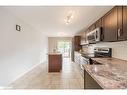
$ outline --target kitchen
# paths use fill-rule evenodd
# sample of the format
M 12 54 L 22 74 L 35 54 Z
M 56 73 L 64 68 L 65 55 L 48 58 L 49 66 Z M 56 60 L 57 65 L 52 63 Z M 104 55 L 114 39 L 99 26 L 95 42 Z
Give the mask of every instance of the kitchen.
M 1 54 L 0 67 L 0 85 L 2 89 L 65 89 L 121 89 L 125 89 L 127 86 L 127 72 L 126 68 L 127 58 L 127 32 L 127 6 L 61 6 L 30 6 L 32 7 L 22 6 L 19 7 L 15 6 L 7 6 L 5 7 L 0 7 L 1 21 L 0 23 L 2 27 L 0 27 L 1 31 L 1 45 L 0 49 Z
M 40 0 L 19 0 L 1 0 L 0 3 L 0 94 L 3 95 L 44 95 L 86 95 L 126 95 L 127 93 L 126 88 L 127 90 L 127 0 L 61 0 Z
M 81 73 L 84 78 L 84 89 L 125 89 L 127 86 L 127 69 L 126 71 L 127 63 L 126 49 L 127 41 L 126 43 L 127 37 L 127 26 L 126 28 L 127 22 L 127 7 L 125 6 L 115 6 L 108 12 L 85 30 L 81 34 L 77 35 L 73 38 L 73 42 L 72 61 L 74 61 L 79 66 L 80 70 Z

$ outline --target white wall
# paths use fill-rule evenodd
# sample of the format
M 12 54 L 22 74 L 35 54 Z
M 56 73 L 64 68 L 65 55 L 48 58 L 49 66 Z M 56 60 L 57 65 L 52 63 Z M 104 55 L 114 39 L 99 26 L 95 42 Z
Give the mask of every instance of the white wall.
M 53 49 L 57 49 L 57 42 L 60 41 L 70 41 L 71 43 L 72 37 L 48 37 L 48 48 L 49 46 L 48 52 L 53 52 Z
M 10 13 L 6 10 L 1 7 L 0 8 L 0 86 L 5 86 L 9 84 L 10 82 L 14 80 L 27 71 L 34 66 L 42 62 L 46 61 L 46 57 L 48 41 L 46 36 L 44 36 L 38 31 L 37 31 L 29 25 L 25 23 L 21 20 Z M 21 31 L 21 32 L 16 31 L 15 27 L 16 25 L 17 24 L 21 25 L 22 30 Z

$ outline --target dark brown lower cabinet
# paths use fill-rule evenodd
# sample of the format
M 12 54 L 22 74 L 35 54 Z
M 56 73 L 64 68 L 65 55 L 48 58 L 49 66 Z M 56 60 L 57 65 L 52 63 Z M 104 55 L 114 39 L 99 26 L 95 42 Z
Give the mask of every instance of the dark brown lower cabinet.
M 48 63 L 49 61 L 48 66 L 48 71 L 51 72 L 60 72 L 62 68 L 62 54 L 49 54 L 48 57 Z
M 84 71 L 84 89 L 102 89 L 102 87 L 86 72 L 88 71 Z

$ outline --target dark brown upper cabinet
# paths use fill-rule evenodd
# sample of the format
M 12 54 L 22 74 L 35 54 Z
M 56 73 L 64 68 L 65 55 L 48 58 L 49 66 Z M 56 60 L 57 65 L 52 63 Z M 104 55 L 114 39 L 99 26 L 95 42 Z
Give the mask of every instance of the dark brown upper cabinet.
M 81 36 L 74 36 L 73 41 L 74 51 L 79 51 L 81 48 L 81 44 L 80 46 L 81 42 Z
M 90 26 L 88 31 L 86 32 L 89 32 L 95 29 L 96 27 L 95 23 Z
M 123 34 L 124 39 L 127 39 L 127 6 L 123 6 L 123 31 L 122 36 Z
M 96 28 L 101 27 L 102 27 L 102 19 L 101 18 L 95 22 L 95 26 Z
M 86 32 L 85 30 L 82 34 L 81 39 L 81 45 L 87 44 L 86 43 Z
M 115 7 L 107 13 L 103 18 L 102 21 L 103 19 L 103 27 L 102 30 L 103 28 L 103 32 L 104 38 L 103 36 L 103 41 L 117 41 L 117 7 Z
M 101 40 L 105 42 L 109 42 L 122 41 L 127 40 L 127 6 L 116 6 L 114 7 L 102 17 L 86 29 L 86 33 L 90 32 L 96 28 L 101 27 L 102 29 Z M 85 38 L 84 36 L 83 38 Z
M 117 35 L 119 42 L 121 40 L 125 40 L 124 34 L 123 31 L 123 16 L 122 18 L 123 15 L 122 10 L 123 10 L 122 6 L 118 6 L 117 9 Z

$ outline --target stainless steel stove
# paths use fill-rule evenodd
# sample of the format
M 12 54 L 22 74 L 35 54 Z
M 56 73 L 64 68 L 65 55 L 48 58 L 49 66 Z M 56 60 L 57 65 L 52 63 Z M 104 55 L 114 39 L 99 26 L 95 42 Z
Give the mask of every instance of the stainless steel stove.
M 102 47 L 104 48 L 97 47 L 95 48 L 94 49 L 94 53 L 85 53 L 87 54 L 83 53 L 82 52 L 82 56 L 88 58 L 100 57 L 104 58 L 107 57 L 105 58 L 109 57 L 112 57 L 112 48 L 106 48 Z
M 83 69 L 84 66 L 82 65 L 87 64 L 92 64 L 91 58 L 103 58 L 112 57 L 112 48 L 108 48 L 102 47 L 104 48 L 100 47 L 102 48 L 98 47 L 95 47 L 97 48 L 94 48 L 94 53 L 85 53 L 87 54 L 83 53 L 82 54 L 82 55 L 80 67 L 82 76 L 84 77 L 84 67 Z

